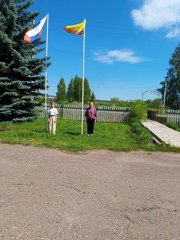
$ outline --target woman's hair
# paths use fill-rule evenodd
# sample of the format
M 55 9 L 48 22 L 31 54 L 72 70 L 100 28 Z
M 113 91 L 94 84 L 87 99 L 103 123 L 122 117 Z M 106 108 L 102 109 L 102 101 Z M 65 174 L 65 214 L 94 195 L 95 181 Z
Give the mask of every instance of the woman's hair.
M 90 101 L 89 103 L 90 105 L 92 102 L 93 107 L 94 105 L 93 101 Z

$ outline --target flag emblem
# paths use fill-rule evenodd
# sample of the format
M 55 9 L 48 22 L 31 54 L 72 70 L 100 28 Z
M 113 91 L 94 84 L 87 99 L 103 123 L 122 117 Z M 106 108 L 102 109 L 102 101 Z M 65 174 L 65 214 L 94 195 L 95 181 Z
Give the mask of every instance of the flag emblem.
M 47 19 L 47 14 L 40 22 L 39 24 L 32 29 L 25 33 L 24 38 L 25 41 L 31 43 L 39 36 L 42 34 L 42 29 Z
M 86 23 L 84 20 L 84 22 L 70 26 L 67 26 L 63 29 L 65 30 L 69 33 L 79 35 L 83 35 L 84 33 Z

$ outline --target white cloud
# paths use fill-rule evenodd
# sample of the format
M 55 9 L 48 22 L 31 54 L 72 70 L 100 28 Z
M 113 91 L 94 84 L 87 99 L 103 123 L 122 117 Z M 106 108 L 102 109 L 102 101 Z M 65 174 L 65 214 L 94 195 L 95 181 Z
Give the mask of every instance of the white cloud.
M 123 49 L 121 50 L 114 50 L 108 51 L 104 53 L 98 52 L 94 53 L 94 59 L 99 62 L 110 64 L 114 63 L 115 62 L 126 62 L 134 64 L 134 63 L 138 63 L 143 61 L 143 59 L 135 55 L 135 52 L 131 50 L 127 49 Z
M 175 27 L 175 28 L 169 31 L 166 35 L 167 38 L 173 38 L 180 37 L 180 27 Z
M 164 28 L 168 30 L 167 36 L 170 35 L 172 36 L 171 33 L 174 32 L 174 28 L 177 27 L 178 23 L 180 23 L 180 0 L 145 0 L 144 5 L 139 9 L 135 9 L 131 12 L 135 25 L 139 26 L 146 30 L 154 30 L 162 28 Z M 174 37 L 177 36 L 177 31 L 174 36 Z M 178 30 L 178 34 L 179 36 L 179 32 Z

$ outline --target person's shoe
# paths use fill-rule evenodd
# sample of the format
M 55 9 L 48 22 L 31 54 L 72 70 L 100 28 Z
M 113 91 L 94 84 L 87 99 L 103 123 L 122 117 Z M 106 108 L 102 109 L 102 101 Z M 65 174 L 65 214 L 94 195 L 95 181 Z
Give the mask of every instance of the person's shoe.
M 89 137 L 89 134 L 86 135 Z

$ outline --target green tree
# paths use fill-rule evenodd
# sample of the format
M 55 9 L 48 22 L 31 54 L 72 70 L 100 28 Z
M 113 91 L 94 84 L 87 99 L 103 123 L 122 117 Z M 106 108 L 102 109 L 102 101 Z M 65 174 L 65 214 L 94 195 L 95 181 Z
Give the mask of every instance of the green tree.
M 74 101 L 79 102 L 81 102 L 82 96 L 82 79 L 80 77 L 76 76 L 75 77 L 73 81 L 74 85 Z
M 73 102 L 74 100 L 74 82 L 72 78 L 68 86 L 67 92 L 67 96 L 68 102 Z
M 164 99 L 164 94 L 166 94 L 166 106 L 168 106 L 172 108 L 177 107 L 180 101 L 180 45 L 178 45 L 178 46 L 175 50 L 169 62 L 170 66 L 170 67 L 167 72 L 167 74 L 165 78 L 165 81 L 162 81 L 160 84 L 163 86 L 159 89 L 157 89 L 161 92 L 162 96 L 162 99 Z
M 120 101 L 121 100 L 117 97 L 113 97 L 112 99 L 111 97 L 111 100 L 114 105 L 118 105 L 118 104 Z
M 59 84 L 57 86 L 57 91 L 56 95 L 57 99 L 57 102 L 61 103 L 67 100 L 67 97 L 66 86 L 65 82 L 63 78 L 61 78 Z
M 90 100 L 91 95 L 91 91 L 89 83 L 87 79 L 85 77 L 84 82 L 84 103 L 88 103 Z M 82 84 L 82 79 L 81 82 Z
M 71 79 L 70 83 L 68 87 L 68 101 L 72 102 L 71 101 L 73 98 L 73 101 L 77 102 L 81 102 L 82 100 L 82 78 L 81 78 L 77 76 L 76 75 L 74 79 Z M 88 80 L 85 77 L 84 82 L 84 103 L 88 103 L 90 99 L 91 95 L 91 91 Z
M 32 0 L 27 1 L 23 0 L 1 0 L 0 3 L 0 121 L 12 121 L 16 122 L 21 121 L 29 121 L 35 119 L 36 115 L 34 108 L 39 104 L 37 100 L 39 96 L 39 91 L 44 89 L 45 78 L 42 74 L 45 70 L 46 66 L 45 62 L 47 58 L 37 58 L 36 55 L 45 49 L 39 47 L 44 43 L 38 38 L 32 43 L 28 43 L 23 40 L 24 35 L 32 26 L 32 22 L 38 15 L 38 13 L 32 13 L 27 9 L 33 4 Z
M 96 99 L 94 91 L 91 93 L 90 101 L 91 100 L 93 102 L 95 102 L 95 98 Z

